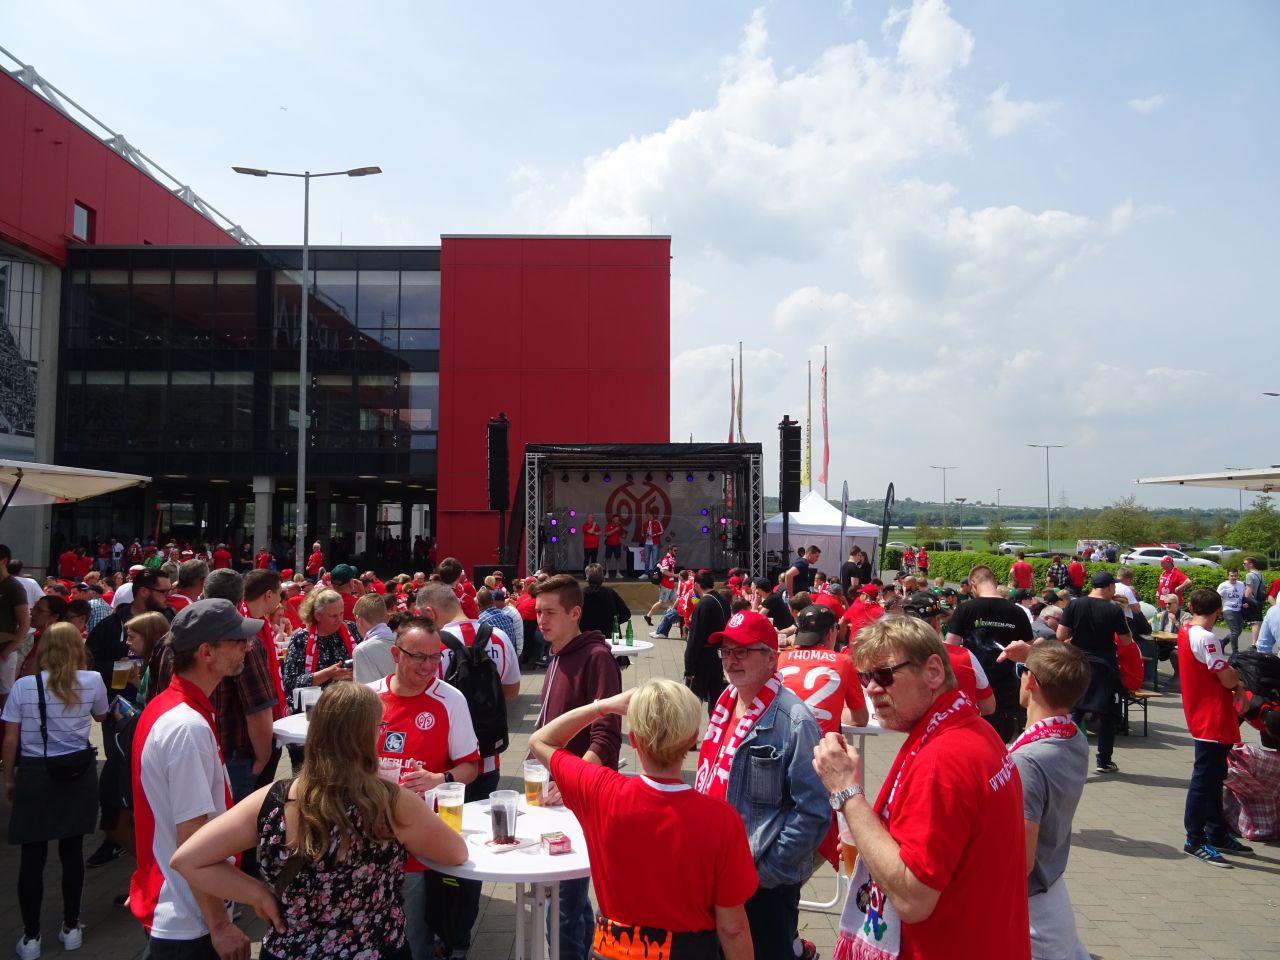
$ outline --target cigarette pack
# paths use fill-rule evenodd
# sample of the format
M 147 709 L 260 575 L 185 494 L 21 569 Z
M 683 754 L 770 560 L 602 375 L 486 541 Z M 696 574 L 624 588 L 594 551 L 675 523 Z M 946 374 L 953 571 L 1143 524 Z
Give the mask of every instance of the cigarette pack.
M 562 832 L 541 833 L 541 846 L 543 851 L 551 855 L 568 854 L 571 850 L 571 839 Z

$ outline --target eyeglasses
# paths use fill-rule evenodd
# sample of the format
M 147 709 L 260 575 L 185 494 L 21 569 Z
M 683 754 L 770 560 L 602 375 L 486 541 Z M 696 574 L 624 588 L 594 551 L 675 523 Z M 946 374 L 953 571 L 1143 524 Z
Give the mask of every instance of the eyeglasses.
M 155 593 L 166 595 L 174 588 L 172 587 L 167 588 L 149 587 L 144 587 L 141 589 L 147 589 Z
M 913 665 L 913 661 L 905 661 L 893 666 L 877 668 L 867 672 L 858 671 L 857 675 L 860 683 L 863 687 L 867 687 L 873 680 L 880 688 L 887 689 L 893 686 L 896 672 L 905 667 Z
M 721 647 L 719 653 L 721 660 L 740 660 L 745 658 L 748 653 L 755 652 L 771 652 L 770 648 L 762 646 L 755 646 L 753 647 Z
M 394 644 L 396 649 L 416 663 L 432 663 L 439 664 L 442 660 L 443 656 L 443 652 L 432 654 L 417 653 L 409 651 L 398 644 Z

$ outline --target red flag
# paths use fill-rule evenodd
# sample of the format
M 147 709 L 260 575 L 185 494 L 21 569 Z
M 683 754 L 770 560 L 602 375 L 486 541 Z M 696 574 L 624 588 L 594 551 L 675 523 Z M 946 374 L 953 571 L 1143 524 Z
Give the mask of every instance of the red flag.
M 823 435 L 823 448 L 822 469 L 818 478 L 819 483 L 826 484 L 829 464 L 829 442 L 827 408 L 827 368 L 825 360 L 821 372 L 821 415 Z

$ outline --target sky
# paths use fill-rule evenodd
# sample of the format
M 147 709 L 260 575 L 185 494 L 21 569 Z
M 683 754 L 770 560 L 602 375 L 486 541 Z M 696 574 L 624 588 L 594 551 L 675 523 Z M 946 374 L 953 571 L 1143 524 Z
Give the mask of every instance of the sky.
M 823 453 L 817 385 L 827 346 L 831 496 L 880 497 L 891 480 L 899 498 L 941 500 L 944 464 L 949 498 L 1036 505 L 1045 499 L 1044 453 L 1026 444 L 1051 442 L 1052 501 L 1094 507 L 1132 494 L 1148 506 L 1236 507 L 1237 493 L 1133 485 L 1133 478 L 1280 463 L 1267 423 L 1280 411 L 1276 348 L 1275 267 L 1280 199 L 1275 180 L 1280 102 L 1280 5 L 1268 2 L 907 2 L 518 2 L 248 3 L 50 2 L 6 19 L 0 43 L 264 243 L 299 243 L 301 191 L 290 182 L 235 176 L 230 165 L 326 171 L 376 163 L 383 176 L 314 184 L 311 226 L 313 243 L 435 245 L 443 233 L 667 234 L 672 237 L 671 440 L 723 441 L 729 437 L 729 360 L 745 345 L 745 439 L 764 443 L 766 491 L 776 490 L 777 421 L 805 417 L 807 361 L 813 361 L 815 479 Z

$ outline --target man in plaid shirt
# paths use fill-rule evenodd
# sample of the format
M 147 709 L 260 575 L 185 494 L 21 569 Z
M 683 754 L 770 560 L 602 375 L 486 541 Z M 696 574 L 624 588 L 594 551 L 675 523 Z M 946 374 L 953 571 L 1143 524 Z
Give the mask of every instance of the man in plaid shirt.
M 1055 588 L 1065 588 L 1069 582 L 1069 575 L 1067 567 L 1063 564 L 1061 555 L 1055 554 L 1052 559 L 1052 562 L 1046 571 L 1046 582 Z

